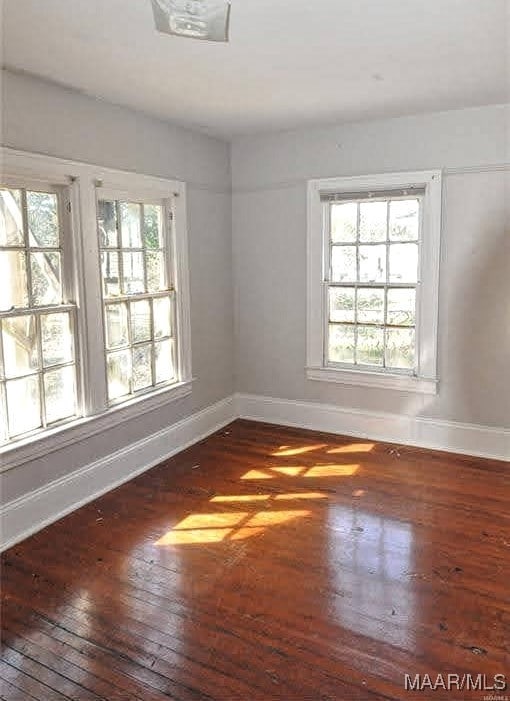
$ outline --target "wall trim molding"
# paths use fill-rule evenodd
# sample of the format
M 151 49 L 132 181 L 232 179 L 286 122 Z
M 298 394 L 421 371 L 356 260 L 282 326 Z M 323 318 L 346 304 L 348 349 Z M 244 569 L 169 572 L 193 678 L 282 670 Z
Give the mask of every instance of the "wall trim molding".
M 420 447 L 502 460 L 510 462 L 510 433 L 508 429 L 379 412 L 249 394 L 236 393 L 148 437 L 138 441 L 6 504 L 0 510 L 0 553 L 91 501 L 139 475 L 181 451 L 200 441 L 239 418 Z
M 4 505 L 0 510 L 1 552 L 105 493 L 130 480 L 179 452 L 212 434 L 237 418 L 234 396 L 230 396 L 148 437 L 134 443 Z
M 498 459 L 510 462 L 510 429 L 447 421 L 429 418 L 380 412 L 372 412 L 351 408 L 344 408 L 333 405 L 323 404 L 239 393 L 236 397 L 237 412 L 241 418 L 364 438 L 470 455 L 477 457 Z
M 232 195 L 240 195 L 277 190 L 294 189 L 300 187 L 305 189 L 309 180 L 313 180 L 330 177 L 331 176 L 311 176 L 286 180 L 247 185 L 232 186 Z M 466 174 L 474 174 L 500 172 L 510 171 L 510 162 L 505 161 L 500 163 L 461 166 L 457 167 L 445 167 L 441 169 L 443 177 Z M 366 175 L 366 172 L 360 173 L 349 174 L 345 177 L 356 177 Z M 386 173 L 390 174 L 394 171 L 382 171 L 382 175 Z M 408 171 L 402 171 L 403 174 Z
M 107 166 L 101 166 L 94 162 L 85 160 L 81 161 L 60 156 L 44 151 L 34 151 L 9 145 L 7 142 L 0 145 L 0 157 L 16 157 L 31 158 L 35 163 L 39 160 L 51 159 L 64 168 L 72 171 L 78 167 L 99 172 L 141 176 L 140 172 L 132 169 L 126 168 L 117 169 Z M 146 174 L 143 176 L 156 182 L 164 183 L 170 181 L 185 182 L 187 186 L 188 190 L 205 191 L 212 194 L 231 195 L 232 192 L 231 183 L 227 182 L 223 183 L 215 183 L 204 181 L 198 181 L 185 177 Z

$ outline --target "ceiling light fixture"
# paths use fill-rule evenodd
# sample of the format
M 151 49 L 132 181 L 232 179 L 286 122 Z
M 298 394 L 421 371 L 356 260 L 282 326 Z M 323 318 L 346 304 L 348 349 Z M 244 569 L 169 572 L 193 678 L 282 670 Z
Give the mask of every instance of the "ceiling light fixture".
M 230 2 L 226 0 L 151 0 L 153 8 L 156 27 L 158 31 L 169 34 L 186 37 L 221 42 L 228 42 L 229 35 Z

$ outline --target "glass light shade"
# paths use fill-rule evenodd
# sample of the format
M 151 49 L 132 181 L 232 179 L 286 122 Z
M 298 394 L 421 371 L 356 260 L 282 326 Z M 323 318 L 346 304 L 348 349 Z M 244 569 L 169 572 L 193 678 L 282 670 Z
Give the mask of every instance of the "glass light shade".
M 206 40 L 222 42 L 228 42 L 229 35 L 230 2 L 223 0 L 151 0 L 157 29 L 161 32 L 174 35 Z

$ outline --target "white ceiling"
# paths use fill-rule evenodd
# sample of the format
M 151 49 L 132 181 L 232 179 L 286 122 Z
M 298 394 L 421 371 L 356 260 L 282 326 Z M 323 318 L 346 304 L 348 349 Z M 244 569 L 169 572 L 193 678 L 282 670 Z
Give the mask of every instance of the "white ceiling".
M 191 126 L 223 137 L 339 121 L 348 121 L 508 102 L 509 15 L 510 0 L 232 0 L 230 44 L 210 43 L 165 35 L 155 32 L 150 0 L 4 0 L 4 60 L 7 65 L 180 124 Z

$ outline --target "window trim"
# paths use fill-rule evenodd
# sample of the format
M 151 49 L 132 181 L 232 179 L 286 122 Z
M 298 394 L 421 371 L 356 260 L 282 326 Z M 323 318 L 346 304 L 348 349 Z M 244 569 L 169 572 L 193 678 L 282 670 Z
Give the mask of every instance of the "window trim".
M 77 304 L 77 338 L 76 349 L 77 383 L 82 389 L 81 416 L 60 425 L 24 436 L 0 446 L 0 472 L 48 453 L 129 420 L 170 402 L 176 401 L 190 394 L 192 389 L 191 320 L 188 256 L 188 240 L 186 186 L 184 182 L 106 168 L 100 166 L 11 149 L 3 146 L 0 150 L 3 165 L 3 176 L 6 180 L 48 183 L 69 188 L 71 210 L 72 242 L 69 253 L 74 274 L 74 298 L 69 301 Z M 179 378 L 175 384 L 156 387 L 153 391 L 129 397 L 126 401 L 112 406 L 108 405 L 106 379 L 102 364 L 96 361 L 104 355 L 104 335 L 97 227 L 96 190 L 99 185 L 112 190 L 137 193 L 137 197 L 174 199 L 173 257 L 179 360 Z
M 166 193 L 166 197 L 161 197 L 160 193 L 150 196 L 146 193 L 141 195 L 135 190 L 116 190 L 107 187 L 96 184 L 96 200 L 97 214 L 99 214 L 99 201 L 104 200 L 113 201 L 117 203 L 123 201 L 145 205 L 156 204 L 162 207 L 164 218 L 162 223 L 163 231 L 163 244 L 164 262 L 168 285 L 168 289 L 155 292 L 136 293 L 131 295 L 121 291 L 121 295 L 109 298 L 104 295 L 104 281 L 101 274 L 101 287 L 103 330 L 106 336 L 106 309 L 108 305 L 113 305 L 122 301 L 126 303 L 142 299 L 153 300 L 159 297 L 170 297 L 173 351 L 172 355 L 176 373 L 176 379 L 154 384 L 149 387 L 112 399 L 107 399 L 108 407 L 113 407 L 124 404 L 134 397 L 150 394 L 165 388 L 170 388 L 178 383 L 181 375 L 180 366 L 180 359 L 178 351 L 180 344 L 177 327 L 177 303 L 178 295 L 175 283 L 178 277 L 178 272 L 175 260 L 176 243 L 175 238 L 175 202 L 178 196 L 174 193 Z M 121 254 L 132 249 L 122 248 L 106 248 L 101 246 L 98 227 L 96 223 L 98 242 L 98 264 L 101 268 L 101 253 L 108 251 L 117 251 Z M 104 350 L 106 382 L 107 384 L 107 363 L 109 351 L 105 344 Z M 128 347 L 130 353 L 134 346 L 144 344 L 149 342 L 143 342 L 140 344 L 130 343 Z M 149 344 L 154 349 L 157 340 L 153 337 Z M 121 238 L 117 241 L 121 245 Z
M 7 443 L 1 444 L 1 448 L 11 445 L 15 445 L 27 438 L 39 436 L 60 427 L 68 425 L 82 417 L 81 396 L 81 376 L 77 319 L 78 309 L 75 299 L 75 277 L 71 218 L 68 206 L 71 194 L 69 183 L 57 183 L 52 179 L 28 177 L 22 178 L 2 173 L 2 184 L 9 188 L 21 190 L 56 194 L 57 200 L 59 235 L 59 247 L 36 247 L 29 244 L 27 233 L 24 229 L 23 242 L 20 246 L 4 248 L 4 250 L 24 250 L 27 258 L 28 307 L 18 307 L 0 312 L 1 318 L 34 316 L 41 344 L 40 324 L 43 316 L 52 314 L 67 313 L 69 317 L 73 347 L 73 359 L 53 366 L 44 367 L 41 356 L 39 369 L 13 379 L 32 376 L 38 378 L 41 422 L 41 426 L 10 439 Z M 56 304 L 32 305 L 30 286 L 29 282 L 31 278 L 29 258 L 30 251 L 53 251 L 58 249 L 60 253 L 61 267 L 61 284 L 62 300 Z M 46 425 L 47 420 L 43 397 L 45 393 L 43 382 L 45 373 L 66 367 L 73 367 L 76 399 L 74 415 L 61 418 Z M 24 195 L 23 204 L 23 216 L 24 228 L 28 226 L 26 201 Z M 0 395 L 0 400 L 8 411 L 7 398 Z
M 437 360 L 438 309 L 440 245 L 442 198 L 442 170 L 421 171 L 316 179 L 307 182 L 307 343 L 305 372 L 307 379 L 367 387 L 436 394 L 438 390 Z M 409 374 L 383 368 L 379 370 L 371 366 L 366 369 L 346 365 L 342 367 L 325 364 L 325 334 L 327 307 L 324 290 L 327 286 L 327 274 L 325 270 L 325 245 L 324 204 L 321 200 L 321 195 L 330 194 L 373 192 L 424 186 L 422 227 L 420 246 L 419 294 L 416 329 L 417 345 L 417 374 Z

